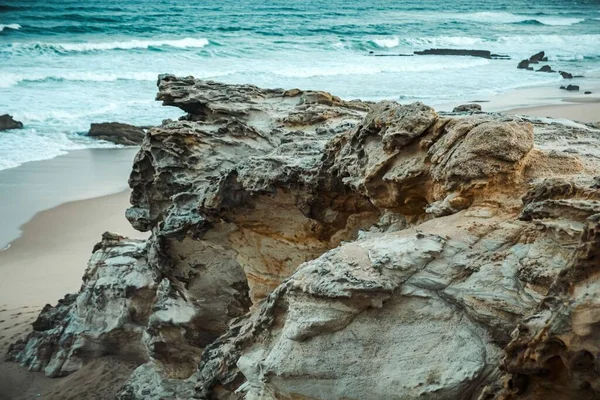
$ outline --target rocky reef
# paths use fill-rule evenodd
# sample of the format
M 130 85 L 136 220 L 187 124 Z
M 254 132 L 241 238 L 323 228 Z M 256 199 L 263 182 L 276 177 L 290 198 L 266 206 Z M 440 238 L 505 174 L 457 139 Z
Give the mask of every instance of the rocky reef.
M 259 88 L 251 85 L 232 85 L 164 75 L 158 78 L 158 100 L 187 112 L 185 116 L 147 131 L 128 180 L 133 191 L 127 217 L 137 230 L 152 232 L 147 241 L 132 240 L 107 232 L 93 251 L 80 291 L 43 310 L 27 339 L 12 345 L 8 358 L 53 377 L 68 375 L 100 356 L 125 357 L 140 364 L 120 392 L 120 400 L 147 399 L 592 399 L 600 397 L 600 337 L 596 330 L 600 323 L 600 131 L 591 125 L 548 123 L 522 117 L 483 113 L 471 106 L 444 115 L 421 103 L 345 101 L 326 92 Z

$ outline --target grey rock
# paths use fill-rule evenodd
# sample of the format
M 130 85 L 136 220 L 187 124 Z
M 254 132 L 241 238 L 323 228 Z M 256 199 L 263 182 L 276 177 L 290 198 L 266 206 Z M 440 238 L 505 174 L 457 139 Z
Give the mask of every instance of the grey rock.
M 544 65 L 539 69 L 535 72 L 545 72 L 552 73 L 557 71 L 552 70 L 552 68 L 548 65 Z
M 559 71 L 560 75 L 565 79 L 573 79 L 573 75 L 570 73 L 562 71 Z
M 547 58 L 544 51 L 542 51 L 540 52 L 535 54 L 530 57 L 529 60 L 532 63 L 537 63 L 541 61 L 547 61 Z
M 87 136 L 97 139 L 109 141 L 117 144 L 128 145 L 140 145 L 145 135 L 144 129 L 132 125 L 116 122 L 107 122 L 103 123 L 92 123 Z
M 415 51 L 414 54 L 419 55 L 438 55 L 461 56 L 468 56 L 484 58 L 491 59 L 510 59 L 510 56 L 490 53 L 492 52 L 485 50 L 459 49 L 429 49 L 421 51 Z
M 7 114 L 3 114 L 5 115 L 0 115 L 0 131 L 4 130 L 15 129 L 19 129 L 23 128 L 23 123 L 19 121 L 14 120 L 12 116 Z
M 474 104 L 470 103 L 471 104 L 466 104 L 460 105 L 456 107 L 451 111 L 454 112 L 459 113 L 462 112 L 477 112 L 482 111 L 482 107 L 478 104 Z

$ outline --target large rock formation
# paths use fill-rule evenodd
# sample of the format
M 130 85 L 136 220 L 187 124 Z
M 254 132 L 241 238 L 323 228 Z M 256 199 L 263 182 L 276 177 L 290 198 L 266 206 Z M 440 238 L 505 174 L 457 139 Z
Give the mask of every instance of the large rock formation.
M 436 113 L 431 107 L 416 103 L 344 101 L 325 92 L 257 88 L 249 85 L 228 85 L 166 75 L 159 77 L 159 100 L 188 112 L 180 121 L 167 121 L 147 133 L 129 179 L 133 192 L 127 216 L 136 229 L 152 232 L 148 241 L 135 241 L 107 233 L 95 248 L 80 292 L 43 311 L 28 339 L 13 346 L 9 357 L 53 377 L 68 374 L 100 355 L 129 357 L 140 364 L 119 394 L 124 399 L 543 399 L 560 392 L 563 399 L 599 397 L 597 361 L 599 349 L 595 266 L 599 266 L 598 220 L 600 200 L 598 131 L 589 126 L 552 124 L 497 114 Z

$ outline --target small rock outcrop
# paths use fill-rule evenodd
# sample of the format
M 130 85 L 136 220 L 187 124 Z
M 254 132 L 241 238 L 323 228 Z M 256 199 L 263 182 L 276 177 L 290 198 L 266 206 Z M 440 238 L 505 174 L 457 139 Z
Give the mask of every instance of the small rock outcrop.
M 530 63 L 535 63 L 544 62 L 548 60 L 546 56 L 544 51 L 542 51 L 540 52 L 535 54 L 530 57 L 529 60 Z
M 574 76 L 570 73 L 563 71 L 559 71 L 559 74 L 565 79 L 573 79 Z
M 419 55 L 438 55 L 461 56 L 468 56 L 484 58 L 489 59 L 510 59 L 510 56 L 506 55 L 494 54 L 487 50 L 456 49 L 443 49 L 438 48 L 434 49 L 429 49 L 421 51 L 415 51 L 414 54 Z
M 544 65 L 535 72 L 544 72 L 553 73 L 557 71 L 552 70 L 552 68 L 548 65 Z
M 482 109 L 481 105 L 473 103 L 469 103 L 471 104 L 466 104 L 460 105 L 456 107 L 451 111 L 455 113 L 470 112 L 477 112 L 482 111 Z
M 438 399 L 525 400 L 595 398 L 600 394 L 595 361 L 600 355 L 596 298 L 600 201 L 600 135 L 593 125 L 545 123 L 535 119 L 482 112 L 472 107 L 445 114 L 419 103 L 345 101 L 327 92 L 260 88 L 161 75 L 157 99 L 186 111 L 186 116 L 150 129 L 135 160 L 129 182 L 133 190 L 127 218 L 139 230 L 152 232 L 148 240 L 131 240 L 107 232 L 94 250 L 80 292 L 44 309 L 28 338 L 12 346 L 8 357 L 49 376 L 62 376 L 82 367 L 96 356 L 130 357 L 139 364 L 119 394 L 121 400 L 154 399 Z
M 580 89 L 578 85 L 571 85 L 571 84 L 567 86 L 561 86 L 560 89 L 563 89 L 569 91 L 579 91 L 579 89 Z
M 145 133 L 142 128 L 127 124 L 116 122 L 106 122 L 104 123 L 92 123 L 88 132 L 88 136 L 95 139 L 104 140 L 123 145 L 140 145 L 144 137 Z
M 12 116 L 8 114 L 3 114 L 5 115 L 0 115 L 0 131 L 14 129 L 19 129 L 23 128 L 23 123 L 19 121 L 14 120 Z

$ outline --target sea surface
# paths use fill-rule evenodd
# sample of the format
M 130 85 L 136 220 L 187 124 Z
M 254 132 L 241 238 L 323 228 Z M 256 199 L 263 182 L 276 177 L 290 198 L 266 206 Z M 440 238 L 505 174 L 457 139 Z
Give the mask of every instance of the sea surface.
M 552 67 L 577 74 L 594 75 L 600 71 L 600 0 L 509 0 L 487 1 L 474 0 L 364 1 L 340 0 L 204 0 L 142 0 L 134 1 L 62 0 L 26 1 L 0 0 L 0 114 L 9 113 L 25 124 L 25 129 L 0 133 L 0 169 L 11 168 L 28 161 L 51 158 L 71 149 L 112 145 L 90 140 L 84 136 L 91 122 L 118 121 L 136 124 L 157 124 L 166 118 L 177 118 L 181 113 L 175 109 L 162 107 L 155 100 L 157 74 L 166 72 L 234 83 L 251 83 L 267 87 L 312 88 L 330 91 L 344 98 L 380 99 L 384 98 L 407 102 L 419 100 L 434 105 L 454 100 L 474 100 L 520 87 L 559 83 L 561 79 L 557 74 L 535 73 L 516 69 L 517 62 L 541 50 L 547 51 Z M 481 49 L 511 56 L 513 60 L 492 60 L 468 57 L 426 56 L 400 57 L 375 57 L 369 54 L 405 54 L 434 47 Z

